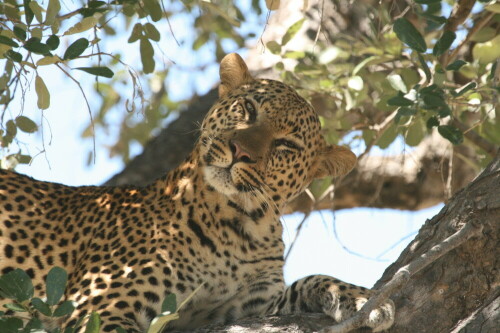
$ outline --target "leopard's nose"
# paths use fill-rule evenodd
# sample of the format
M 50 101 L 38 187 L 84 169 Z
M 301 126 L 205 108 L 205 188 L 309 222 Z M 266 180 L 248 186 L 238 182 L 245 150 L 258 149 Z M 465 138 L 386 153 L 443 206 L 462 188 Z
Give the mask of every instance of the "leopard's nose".
M 233 163 L 240 162 L 248 163 L 252 163 L 254 162 L 251 157 L 250 153 L 248 152 L 243 148 L 242 148 L 240 144 L 233 140 L 231 140 L 229 144 L 233 157 Z

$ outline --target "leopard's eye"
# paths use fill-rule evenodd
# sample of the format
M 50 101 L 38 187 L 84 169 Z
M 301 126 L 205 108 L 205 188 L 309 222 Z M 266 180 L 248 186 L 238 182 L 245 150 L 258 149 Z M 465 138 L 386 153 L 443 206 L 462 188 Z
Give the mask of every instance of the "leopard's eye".
M 256 120 L 257 112 L 256 108 L 252 101 L 245 99 L 243 103 L 242 104 L 244 109 L 245 109 L 247 116 L 248 123 L 249 122 L 253 122 Z
M 296 143 L 293 141 L 285 139 L 281 138 L 283 139 L 277 139 L 274 141 L 274 145 L 275 147 L 279 147 L 290 150 L 298 150 L 296 151 L 302 150 L 302 147 L 301 147 Z

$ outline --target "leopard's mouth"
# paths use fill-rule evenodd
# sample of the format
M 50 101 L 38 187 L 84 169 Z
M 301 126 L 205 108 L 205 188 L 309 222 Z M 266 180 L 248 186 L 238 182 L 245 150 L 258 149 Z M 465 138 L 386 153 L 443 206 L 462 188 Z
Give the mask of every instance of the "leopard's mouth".
M 243 193 L 251 191 L 252 187 L 242 180 L 241 176 L 237 176 L 242 172 L 239 172 L 238 163 L 232 163 L 228 166 L 224 167 L 213 165 L 207 165 L 204 170 L 205 178 L 208 184 L 215 188 L 215 189 L 221 193 L 229 196 Z
M 231 175 L 231 170 L 232 166 L 228 167 L 221 167 L 213 165 L 207 165 L 204 170 L 205 179 L 209 185 L 213 187 L 219 192 L 226 195 L 233 195 L 238 193 L 235 185 Z

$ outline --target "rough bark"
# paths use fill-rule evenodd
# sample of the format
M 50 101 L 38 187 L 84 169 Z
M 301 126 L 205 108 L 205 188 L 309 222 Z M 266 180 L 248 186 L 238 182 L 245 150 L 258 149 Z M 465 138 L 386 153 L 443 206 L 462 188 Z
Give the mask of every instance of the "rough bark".
M 400 269 L 405 267 L 406 277 L 400 281 L 396 290 L 391 293 L 397 309 L 395 324 L 388 332 L 423 333 L 449 332 L 458 333 L 497 333 L 500 326 L 500 258 L 499 254 L 500 218 L 500 151 L 493 162 L 471 183 L 455 195 L 439 214 L 425 223 L 417 236 L 402 253 L 396 262 L 389 267 L 374 287 L 383 291 L 384 284 L 391 280 Z M 197 330 L 196 333 L 217 332 L 243 332 L 247 333 L 280 332 L 308 333 L 330 328 L 334 321 L 320 314 L 307 314 L 291 316 L 245 319 L 228 326 L 213 326 Z M 362 328 L 350 332 L 365 332 Z M 437 252 L 441 252 L 442 256 L 433 256 Z M 427 258 L 433 259 L 422 263 Z

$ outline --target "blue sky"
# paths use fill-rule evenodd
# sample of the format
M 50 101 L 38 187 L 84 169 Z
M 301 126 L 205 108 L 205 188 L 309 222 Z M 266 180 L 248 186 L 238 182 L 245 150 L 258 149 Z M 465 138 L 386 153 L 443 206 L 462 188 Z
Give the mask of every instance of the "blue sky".
M 391 210 L 369 209 L 352 209 L 333 213 L 325 212 L 312 214 L 302 229 L 301 233 L 285 267 L 285 277 L 288 283 L 311 274 L 328 274 L 349 282 L 369 287 L 380 277 L 383 271 L 399 254 L 426 219 L 435 215 L 440 207 L 436 207 L 415 213 Z M 96 137 L 97 150 L 96 163 L 86 166 L 87 154 L 92 148 L 91 140 L 82 140 L 80 136 L 89 119 L 83 96 L 76 85 L 62 76 L 61 72 L 52 66 L 41 68 L 40 74 L 45 80 L 52 97 L 51 107 L 43 112 L 37 109 L 34 88 L 26 93 L 24 113 L 41 124 L 43 119 L 43 140 L 40 134 L 22 136 L 23 148 L 29 149 L 32 156 L 44 151 L 35 158 L 30 166 L 18 166 L 17 171 L 39 179 L 73 185 L 99 185 L 124 167 L 118 158 L 109 159 L 105 146 L 112 144 L 117 129 L 111 129 L 110 134 L 98 133 Z M 166 32 L 155 51 L 161 61 L 170 68 L 169 88 L 170 98 L 179 100 L 187 98 L 194 92 L 203 93 L 212 87 L 217 80 L 218 66 L 210 66 L 202 73 L 189 70 L 202 59 L 212 57 L 213 50 L 209 48 L 195 55 L 191 50 L 189 40 L 193 38 L 186 31 L 184 18 L 172 20 L 173 29 L 179 39 L 187 39 L 186 46 L 177 46 Z M 109 49 L 118 48 L 127 50 L 126 62 L 141 69 L 137 44 L 129 45 L 126 41 L 127 36 L 122 36 L 109 42 Z M 300 213 L 284 217 L 284 238 L 288 245 L 294 237 L 296 228 L 302 219 Z M 72 72 L 88 92 L 94 81 L 93 77 L 82 72 Z M 401 153 L 405 147 L 397 141 L 388 151 L 374 153 Z M 17 99 L 10 109 L 13 116 L 21 109 L 21 100 Z M 140 147 L 135 147 L 133 151 L 140 153 Z M 143 117 L 138 111 L 137 118 Z M 358 255 L 350 254 L 355 251 Z

